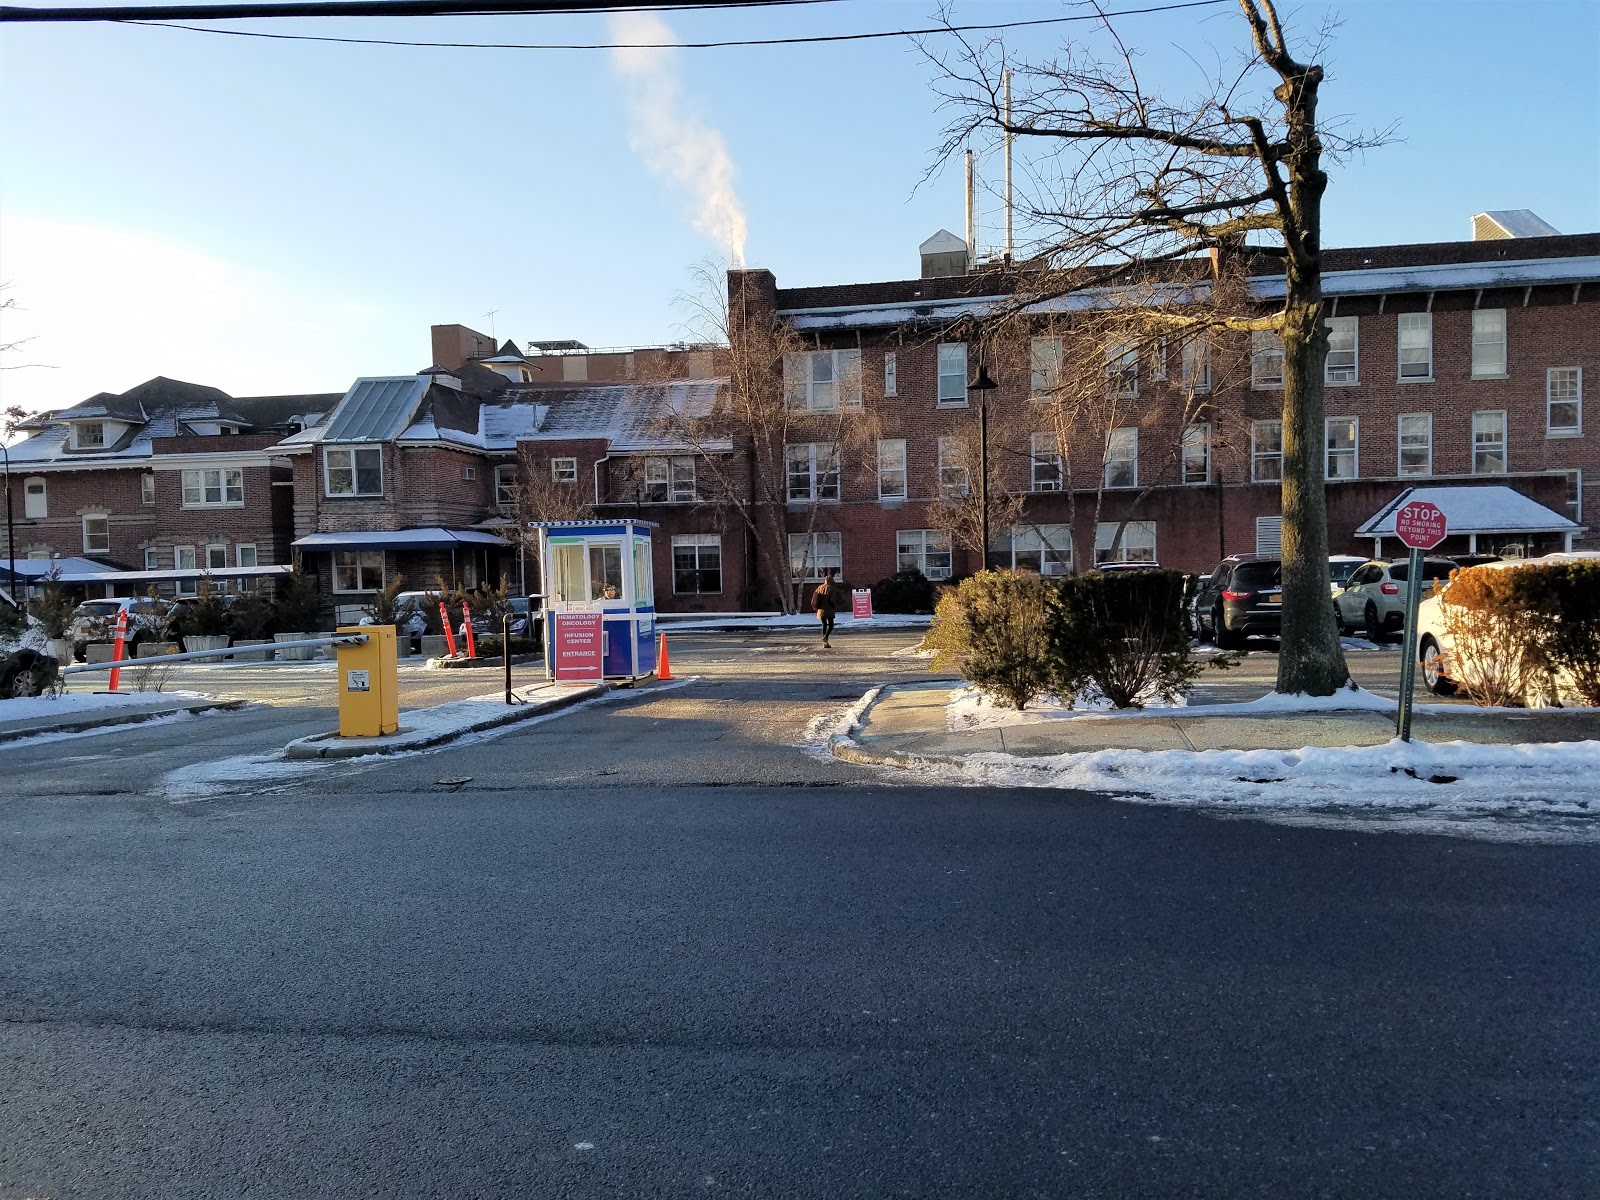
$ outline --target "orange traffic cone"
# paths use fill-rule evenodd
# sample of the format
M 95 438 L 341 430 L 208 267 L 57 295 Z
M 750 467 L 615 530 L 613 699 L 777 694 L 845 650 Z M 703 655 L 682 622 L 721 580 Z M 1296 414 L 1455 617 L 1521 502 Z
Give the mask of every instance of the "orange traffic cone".
M 658 679 L 664 681 L 674 679 L 671 673 L 666 633 L 660 634 L 657 675 Z

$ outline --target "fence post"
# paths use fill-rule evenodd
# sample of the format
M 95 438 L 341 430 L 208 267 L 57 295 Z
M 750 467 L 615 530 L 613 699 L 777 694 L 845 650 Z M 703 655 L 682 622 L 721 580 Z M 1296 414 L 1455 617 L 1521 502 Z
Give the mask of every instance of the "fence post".
M 457 647 L 447 606 L 444 601 L 440 601 L 439 608 L 442 626 L 451 658 L 457 657 Z

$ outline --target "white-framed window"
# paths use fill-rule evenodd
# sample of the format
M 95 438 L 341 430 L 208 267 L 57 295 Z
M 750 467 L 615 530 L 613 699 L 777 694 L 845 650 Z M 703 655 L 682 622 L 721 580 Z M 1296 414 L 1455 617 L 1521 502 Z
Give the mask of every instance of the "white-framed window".
M 1105 368 L 1108 390 L 1114 395 L 1129 397 L 1137 396 L 1139 379 L 1138 364 L 1138 345 L 1132 341 L 1116 342 L 1107 348 Z
M 1031 436 L 1030 446 L 1031 460 L 1031 490 L 1038 492 L 1063 491 L 1063 462 L 1054 435 L 1048 432 L 1033 432 Z
M 573 457 L 557 457 L 551 459 L 552 481 L 558 484 L 572 484 L 577 482 L 577 459 Z
M 1111 430 L 1107 438 L 1104 468 L 1104 483 L 1107 488 L 1137 487 L 1138 483 L 1137 459 L 1138 455 L 1138 429 L 1134 427 L 1120 427 Z
M 990 563 L 998 568 L 1034 572 L 1044 576 L 1058 577 L 1069 574 L 1072 567 L 1072 543 L 1069 526 L 1062 524 L 1032 524 L 1004 529 L 994 537 L 990 549 Z
M 244 568 L 253 568 L 259 565 L 257 545 L 249 543 L 236 545 L 236 566 Z
M 1398 416 L 1398 475 L 1403 476 L 1431 476 L 1432 413 L 1409 413 Z
M 186 508 L 232 506 L 241 506 L 244 502 L 243 473 L 242 469 L 198 469 L 182 471 L 182 505 Z
M 896 531 L 897 560 L 896 569 L 900 571 L 914 569 L 919 570 L 928 580 L 946 580 L 952 577 L 953 545 L 949 531 L 920 529 Z
M 694 595 L 714 595 L 722 593 L 722 571 L 720 538 L 719 534 L 673 534 L 671 542 L 673 569 L 673 590 L 675 594 Z
M 1181 483 L 1186 484 L 1206 484 L 1210 483 L 1211 463 L 1211 426 L 1207 423 L 1193 423 L 1185 426 L 1182 436 L 1181 447 L 1182 458 L 1181 471 Z
M 937 456 L 938 483 L 941 496 L 948 497 L 965 495 L 969 488 L 965 449 L 961 440 L 956 437 L 939 437 L 937 445 Z
M 1494 378 L 1507 376 L 1507 315 L 1505 309 L 1478 309 L 1471 313 L 1471 377 L 1476 378 Z
M 495 499 L 497 506 L 504 509 L 514 508 L 517 503 L 517 466 L 513 464 L 501 464 L 496 466 L 494 475 Z
M 1282 388 L 1284 380 L 1284 350 L 1280 335 L 1275 330 L 1257 330 L 1252 332 L 1251 375 L 1252 388 Z
M 385 553 L 380 550 L 338 550 L 333 552 L 334 583 L 333 590 L 339 593 L 363 592 L 381 590 L 385 585 Z
M 107 514 L 87 514 L 82 519 L 83 547 L 85 553 L 93 554 L 98 553 L 102 554 L 110 552 L 109 518 Z
M 789 538 L 789 548 L 791 563 L 791 572 L 794 578 L 812 581 L 820 580 L 825 569 L 831 567 L 842 573 L 842 534 L 837 532 L 815 532 L 811 533 L 790 533 Z
M 1156 521 L 1097 522 L 1094 554 L 1096 564 L 1111 562 L 1156 562 Z
M 1257 482 L 1276 482 L 1282 479 L 1282 420 L 1258 420 L 1251 423 L 1251 479 Z
M 784 356 L 785 388 L 789 408 L 797 410 L 818 411 L 837 411 L 840 407 L 859 408 L 861 403 L 861 351 L 856 349 L 793 352 Z
M 85 421 L 73 424 L 74 444 L 75 448 L 84 449 L 93 449 L 105 447 L 105 426 L 103 422 L 93 421 Z
M 1582 524 L 1583 508 L 1582 494 L 1583 486 L 1583 472 L 1578 469 L 1570 469 L 1554 468 L 1549 473 L 1562 475 L 1566 478 L 1567 488 L 1564 506 L 1568 517 L 1578 523 Z
M 1506 412 L 1502 410 L 1475 411 L 1472 418 L 1473 450 L 1473 474 L 1504 474 L 1507 470 L 1506 437 Z
M 1197 336 L 1184 341 L 1181 352 L 1182 387 L 1186 390 L 1196 392 L 1208 392 L 1211 388 L 1211 358 L 1209 341 L 1203 336 Z
M 1055 336 L 1031 337 L 1030 344 L 1030 398 L 1043 398 L 1060 383 L 1063 358 L 1063 339 Z
M 962 406 L 968 403 L 967 382 L 967 367 L 968 349 L 965 343 L 941 343 L 937 351 L 938 379 L 937 397 L 939 406 Z
M 155 547 L 146 547 L 143 552 L 144 569 L 148 571 L 159 570 L 159 550 Z
M 683 503 L 697 499 L 695 458 L 690 455 L 676 455 L 668 457 L 653 457 L 645 459 L 642 498 L 645 503 Z
M 905 500 L 907 495 L 906 442 L 902 439 L 884 439 L 877 442 L 877 452 L 878 495 L 881 500 Z
M 1349 385 L 1358 383 L 1358 347 L 1359 319 L 1354 316 L 1328 318 L 1325 323 L 1328 335 L 1328 351 L 1325 366 L 1325 383 L 1332 385 Z
M 190 545 L 188 546 L 176 546 L 174 550 L 174 568 L 180 571 L 194 571 L 198 569 L 197 547 Z M 191 597 L 198 594 L 198 579 L 192 577 L 176 581 L 175 592 L 180 597 Z
M 1149 375 L 1152 380 L 1166 380 L 1168 375 L 1167 363 L 1169 347 L 1167 338 L 1163 336 L 1154 340 L 1149 347 Z
M 476 480 L 476 466 L 463 466 L 461 469 L 461 480 L 470 482 Z
M 1547 369 L 1547 437 L 1576 437 L 1582 434 L 1582 367 L 1552 367 Z
M 1330 480 L 1349 480 L 1357 478 L 1359 469 L 1358 449 L 1359 427 L 1358 419 L 1353 417 L 1328 417 L 1326 421 L 1326 448 L 1325 479 Z
M 378 447 L 324 448 L 325 494 L 330 497 L 362 497 L 383 495 L 382 450 Z
M 787 481 L 787 497 L 790 502 L 838 501 L 840 497 L 840 469 L 839 448 L 837 443 L 804 443 L 786 445 Z
M 140 483 L 141 487 L 141 504 L 145 506 L 153 506 L 156 502 L 156 480 L 153 472 L 146 472 L 141 475 Z
M 1282 516 L 1263 516 L 1256 518 L 1256 546 L 1255 553 L 1259 555 L 1282 555 Z
M 208 571 L 224 569 L 229 566 L 227 548 L 226 544 L 208 544 L 205 548 L 205 567 Z
M 48 517 L 47 483 L 45 477 L 26 477 L 23 486 L 24 499 L 23 514 L 25 519 L 42 519 Z
M 889 397 L 897 396 L 897 357 L 896 352 L 891 351 L 884 354 L 883 367 L 884 376 L 883 380 L 884 396 Z
M 1403 381 L 1430 381 L 1433 377 L 1432 316 L 1428 313 L 1408 313 L 1398 315 L 1398 378 Z

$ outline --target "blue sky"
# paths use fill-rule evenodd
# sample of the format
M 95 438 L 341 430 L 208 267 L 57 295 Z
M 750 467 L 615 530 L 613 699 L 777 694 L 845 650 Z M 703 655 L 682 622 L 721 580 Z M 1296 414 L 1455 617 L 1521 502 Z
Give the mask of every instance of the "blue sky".
M 693 265 L 725 253 L 697 219 L 708 204 L 721 203 L 712 226 L 728 228 L 731 209 L 704 180 L 725 173 L 748 232 L 746 259 L 791 286 L 914 276 L 917 244 L 940 226 L 962 233 L 961 171 L 953 166 L 924 184 L 942 123 L 927 61 L 903 39 L 826 45 L 678 51 L 630 63 L 612 53 L 429 49 L 262 40 L 158 28 L 93 25 L 6 25 L 0 37 L 0 277 L 16 307 L 5 314 L 4 342 L 29 338 L 0 371 L 0 403 L 52 407 L 164 374 L 245 394 L 343 390 L 356 375 L 403 373 L 429 366 L 428 326 L 455 321 L 519 340 L 574 338 L 594 346 L 661 343 L 681 337 Z M 1366 128 L 1398 123 L 1394 142 L 1335 168 L 1324 212 L 1327 245 L 1464 239 L 1474 211 L 1529 207 L 1565 233 L 1600 230 L 1600 5 L 1590 0 L 1535 0 L 1515 6 L 1469 0 L 1345 0 L 1292 9 L 1292 28 L 1307 36 L 1335 15 L 1322 112 Z M 664 15 L 675 39 L 801 36 L 928 25 L 934 0 L 853 0 L 783 9 Z M 227 28 L 421 41 L 614 41 L 607 17 L 233 22 Z M 1119 20 L 1146 77 L 1176 95 L 1200 85 L 1195 63 L 1237 53 L 1242 27 L 1235 9 L 1224 7 Z M 957 21 L 1004 21 L 1062 14 L 1047 0 L 959 0 Z M 1056 25 L 1006 33 L 1013 55 L 1039 60 L 1086 27 Z M 980 244 L 998 241 L 998 204 L 984 200 Z M 999 161 L 984 159 L 979 173 L 997 184 Z

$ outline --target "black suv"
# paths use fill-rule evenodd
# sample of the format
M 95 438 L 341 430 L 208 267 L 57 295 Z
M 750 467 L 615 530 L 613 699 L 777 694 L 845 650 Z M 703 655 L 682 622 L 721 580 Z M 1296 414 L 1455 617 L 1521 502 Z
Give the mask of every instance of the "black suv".
M 1246 637 L 1254 635 L 1276 637 L 1280 634 L 1282 614 L 1281 559 L 1273 556 L 1240 555 L 1227 558 L 1215 568 L 1194 602 L 1200 635 L 1221 648 L 1232 649 L 1242 646 Z

